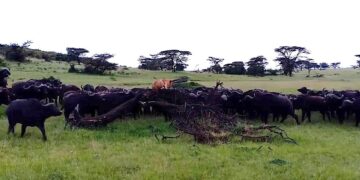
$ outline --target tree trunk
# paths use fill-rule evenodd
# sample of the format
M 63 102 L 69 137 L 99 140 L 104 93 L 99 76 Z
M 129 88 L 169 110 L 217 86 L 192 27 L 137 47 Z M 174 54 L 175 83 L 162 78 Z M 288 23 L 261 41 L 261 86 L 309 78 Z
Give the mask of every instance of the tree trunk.
M 78 108 L 75 109 L 73 113 L 74 117 L 70 122 L 72 126 L 89 128 L 90 127 L 96 127 L 105 126 L 110 123 L 121 117 L 127 113 L 127 112 L 131 112 L 135 109 L 138 104 L 139 95 L 137 95 L 137 96 L 119 105 L 110 111 L 102 115 L 100 115 L 93 117 L 82 117 L 79 115 Z

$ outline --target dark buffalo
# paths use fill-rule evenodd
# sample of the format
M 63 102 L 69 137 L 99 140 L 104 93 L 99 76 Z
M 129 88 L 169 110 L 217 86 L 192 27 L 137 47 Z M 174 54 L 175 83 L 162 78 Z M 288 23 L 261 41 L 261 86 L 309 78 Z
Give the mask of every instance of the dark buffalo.
M 12 93 L 14 94 L 15 98 L 16 99 L 20 99 L 35 98 L 40 100 L 45 99 L 47 99 L 49 90 L 49 86 L 48 85 L 35 82 L 36 81 L 28 80 L 30 81 L 22 82 L 17 82 L 13 84 L 12 89 Z
M 340 111 L 339 107 L 343 104 L 342 103 L 345 98 L 345 96 L 344 95 L 340 96 L 336 96 L 338 95 L 331 93 L 329 93 L 325 95 L 325 97 L 326 103 L 331 114 L 331 117 L 335 118 L 335 113 L 336 113 L 338 117 L 339 115 L 339 109 Z
M 109 90 L 107 87 L 103 86 L 96 86 L 95 88 L 95 92 L 104 92 Z
M 63 98 L 63 105 L 65 121 L 66 121 L 65 127 L 66 127 L 68 122 L 70 113 L 72 113 L 77 105 L 79 105 L 79 112 L 82 117 L 86 114 L 90 114 L 94 116 L 100 105 L 104 100 L 100 95 L 95 93 L 81 92 L 72 92 L 74 93 L 70 93 Z
M 0 87 L 0 105 L 3 104 L 8 105 L 10 102 L 11 101 L 10 96 L 10 91 L 6 88 L 4 88 Z
M 306 87 L 301 87 L 303 88 L 299 88 L 298 91 L 299 92 L 305 95 L 320 96 L 322 96 L 326 94 L 327 90 L 323 89 L 322 91 L 313 90 L 309 89 Z
M 80 91 L 81 89 L 75 85 L 69 84 L 63 84 L 61 87 L 60 93 L 59 96 L 59 100 L 60 104 L 63 104 L 62 100 L 63 101 L 64 94 L 69 91 Z
M 58 86 L 51 86 L 53 85 L 49 86 L 47 100 L 49 102 L 54 102 L 57 107 L 58 104 L 58 100 L 60 96 L 61 92 L 61 86 L 57 87 Z
M 340 108 L 345 111 L 351 111 L 355 113 L 356 126 L 359 126 L 360 120 L 360 99 L 357 99 L 353 101 L 349 100 L 345 100 Z M 342 123 L 342 120 L 339 121 Z
M 27 126 L 31 126 L 31 127 L 35 126 L 39 128 L 43 136 L 43 140 L 47 140 L 44 123 L 46 119 L 52 116 L 57 116 L 61 115 L 61 111 L 53 104 L 47 104 L 45 105 L 41 104 L 39 100 L 35 99 L 19 99 L 10 103 L 10 104 L 6 111 L 9 123 L 8 133 L 12 132 L 13 134 L 15 129 L 15 125 L 18 123 L 22 124 L 21 133 L 21 137 L 23 137 Z
M 260 115 L 262 122 L 267 123 L 268 123 L 268 116 L 269 114 L 273 114 L 273 116 L 279 116 L 279 114 L 282 118 L 281 122 L 283 122 L 286 118 L 289 115 L 293 117 L 296 121 L 298 125 L 299 123 L 297 115 L 294 113 L 294 109 L 292 104 L 290 100 L 287 96 L 277 95 L 269 93 L 256 93 L 254 97 L 248 96 L 248 95 L 244 97 L 244 98 L 241 102 L 246 106 L 252 109 L 253 109 Z
M 303 95 L 299 95 L 297 98 L 293 99 L 294 106 L 299 108 L 302 109 L 302 121 L 306 120 L 305 119 L 305 115 L 306 115 L 310 123 L 311 121 L 311 112 L 314 111 L 318 111 L 322 114 L 324 121 L 325 119 L 325 115 L 327 115 L 329 120 L 330 120 L 330 115 L 326 100 L 324 97 L 319 96 Z
M 83 86 L 81 86 L 82 91 L 83 90 L 84 91 L 95 92 L 95 89 L 93 85 L 87 84 Z
M 0 68 L 0 87 L 7 87 L 7 83 L 8 85 L 7 80 L 8 76 L 12 75 L 11 74 L 9 69 L 5 67 L 6 68 Z

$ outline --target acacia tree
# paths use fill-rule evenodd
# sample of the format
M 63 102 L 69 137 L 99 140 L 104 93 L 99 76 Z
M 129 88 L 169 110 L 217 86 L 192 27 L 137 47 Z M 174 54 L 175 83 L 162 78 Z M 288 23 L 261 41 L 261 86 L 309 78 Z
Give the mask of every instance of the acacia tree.
M 333 62 L 332 64 L 331 62 L 331 67 L 334 69 L 340 68 L 339 67 L 341 63 L 342 62 Z
M 168 50 L 162 51 L 161 52 L 157 54 L 163 60 L 160 62 L 165 63 L 165 66 L 170 69 L 174 72 L 178 71 L 176 70 L 182 71 L 189 65 L 186 63 L 188 60 L 188 56 L 193 54 L 189 51 L 174 50 L 176 49 L 172 50 Z
M 319 64 L 320 66 L 320 70 L 324 70 L 330 67 L 329 64 L 325 63 L 327 62 L 323 62 Z
M 5 58 L 9 60 L 20 62 L 24 62 L 26 60 L 27 54 L 25 50 L 27 48 L 29 48 L 32 43 L 32 41 L 25 41 L 21 46 L 15 43 L 8 45 L 10 46 L 6 48 L 5 53 Z
M 263 76 L 265 73 L 265 67 L 268 63 L 267 64 L 267 59 L 263 56 L 257 56 L 252 58 L 246 63 L 248 67 L 247 72 L 248 75 L 259 76 Z
M 150 55 L 150 57 L 140 56 L 138 60 L 140 62 L 139 69 L 158 70 L 171 70 L 174 72 L 178 71 L 182 71 L 189 65 L 186 63 L 188 60 L 188 56 L 191 55 L 191 51 L 170 50 L 166 50 L 153 55 Z
M 88 53 L 89 51 L 83 48 L 77 48 L 70 47 L 66 48 L 67 51 L 68 61 L 77 61 L 79 65 L 81 61 L 81 57 L 85 55 L 84 54 Z
M 110 54 L 105 53 L 103 54 L 96 54 L 91 58 L 84 60 L 84 62 L 83 62 L 85 67 L 84 70 L 85 73 L 96 74 L 103 74 L 107 71 L 116 70 L 117 68 L 117 64 L 108 62 L 108 59 L 113 58 L 114 56 Z
M 279 46 L 281 47 L 275 49 L 275 53 L 276 51 L 278 53 L 278 57 L 274 60 L 276 61 L 280 64 L 283 70 L 284 74 L 285 75 L 292 76 L 292 75 L 294 71 L 297 66 L 297 61 L 308 58 L 305 55 L 310 53 L 306 48 L 297 46 Z
M 207 60 L 208 61 L 213 65 L 210 66 L 210 70 L 215 73 L 220 73 L 222 72 L 222 68 L 220 64 L 220 63 L 224 61 L 224 59 L 222 58 L 220 58 L 209 56 Z
M 360 60 L 357 60 L 357 67 L 360 67 Z M 355 55 L 355 57 L 360 58 L 360 53 L 359 55 Z
M 315 65 L 316 67 L 317 63 L 315 63 L 314 64 L 313 59 L 304 59 L 306 60 L 301 60 L 302 64 L 303 64 L 305 69 L 307 69 L 308 72 L 308 76 L 310 76 L 310 73 L 311 71 L 314 67 Z
M 240 61 L 236 61 L 228 64 L 226 64 L 222 67 L 224 68 L 224 72 L 227 74 L 239 74 L 237 75 L 245 74 L 246 72 L 245 66 L 244 62 Z

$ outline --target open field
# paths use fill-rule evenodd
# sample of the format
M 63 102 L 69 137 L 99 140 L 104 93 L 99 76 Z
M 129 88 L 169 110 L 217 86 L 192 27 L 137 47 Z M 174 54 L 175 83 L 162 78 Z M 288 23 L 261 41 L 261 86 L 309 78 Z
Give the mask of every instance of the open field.
M 341 126 L 334 120 L 330 122 L 324 122 L 317 113 L 314 117 L 312 123 L 304 123 L 298 127 L 291 119 L 279 125 L 287 131 L 289 136 L 298 141 L 298 145 L 290 144 L 280 141 L 264 143 L 241 142 L 236 138 L 232 139 L 230 143 L 213 146 L 207 145 L 195 144 L 191 137 L 184 135 L 177 139 L 170 140 L 162 143 L 157 141 L 151 132 L 149 126 L 155 126 L 165 133 L 170 135 L 175 133 L 161 117 L 144 117 L 139 120 L 128 119 L 115 122 L 107 127 L 96 130 L 64 130 L 64 122 L 63 117 L 50 118 L 46 123 L 48 142 L 42 142 L 40 130 L 33 128 L 29 128 L 24 138 L 20 138 L 20 125 L 16 129 L 15 136 L 6 134 L 7 122 L 4 112 L 5 107 L 1 105 L 0 112 L 0 179 L 360 179 L 360 128 L 356 128 L 352 119 Z M 244 90 L 258 88 L 287 93 L 296 93 L 297 88 L 304 86 L 316 89 L 328 88 L 343 89 L 360 89 L 360 71 L 351 69 L 319 71 L 313 71 L 312 76 L 316 73 L 324 74 L 324 78 L 305 78 L 306 72 L 297 73 L 294 77 L 275 76 L 259 77 L 237 76 L 182 72 L 178 73 L 131 70 L 117 73 L 113 75 L 99 76 L 67 73 L 68 65 L 63 63 L 48 63 L 36 61 L 32 63 L 19 65 L 10 63 L 11 72 L 10 83 L 27 79 L 47 77 L 51 75 L 60 79 L 64 82 L 78 85 L 87 84 L 127 87 L 149 87 L 154 78 L 173 78 L 181 76 L 189 76 L 191 80 L 207 86 L 214 86 L 217 79 L 224 82 L 225 87 L 239 88 Z M 269 162 L 277 158 L 286 162 L 280 165 Z

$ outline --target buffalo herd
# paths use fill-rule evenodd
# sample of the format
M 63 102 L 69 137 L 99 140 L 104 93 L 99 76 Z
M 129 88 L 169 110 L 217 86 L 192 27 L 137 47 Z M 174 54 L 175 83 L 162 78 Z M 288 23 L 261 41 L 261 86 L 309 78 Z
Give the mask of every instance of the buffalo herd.
M 161 114 L 165 116 L 166 120 L 171 120 L 171 112 L 174 108 L 172 107 L 185 106 L 188 104 L 196 104 L 209 106 L 220 109 L 224 114 L 237 115 L 247 118 L 249 120 L 259 118 L 264 123 L 268 123 L 269 116 L 272 115 L 273 121 L 278 121 L 282 122 L 290 116 L 298 125 L 306 119 L 311 123 L 311 112 L 320 112 L 324 120 L 330 120 L 335 118 L 341 124 L 355 113 L 356 125 L 358 127 L 360 120 L 360 92 L 357 90 L 344 90 L 340 91 L 332 90 L 312 90 L 305 87 L 298 89 L 299 94 L 285 94 L 258 89 L 244 91 L 237 89 L 231 89 L 223 88 L 221 82 L 214 87 L 199 87 L 194 89 L 180 88 L 161 89 L 137 88 L 130 89 L 118 88 L 110 88 L 103 86 L 93 86 L 89 84 L 79 87 L 75 85 L 64 84 L 59 80 L 51 77 L 38 80 L 34 79 L 22 82 L 13 83 L 11 88 L 4 87 L 0 87 L 0 103 L 9 105 L 6 112 L 9 122 L 9 127 L 8 132 L 14 132 L 14 127 L 16 123 L 22 124 L 22 128 L 21 135 L 23 136 L 27 126 L 35 126 L 39 128 L 43 135 L 43 139 L 46 140 L 44 124 L 45 119 L 51 116 L 57 116 L 61 114 L 60 109 L 64 111 L 65 124 L 72 120 L 71 116 L 73 111 L 77 108 L 80 116 L 92 116 L 105 114 L 120 105 L 136 97 L 137 102 L 131 104 L 123 116 L 132 116 L 135 118 L 142 114 Z M 301 119 L 299 119 L 296 110 L 301 110 Z M 165 108 L 162 103 L 168 104 Z

